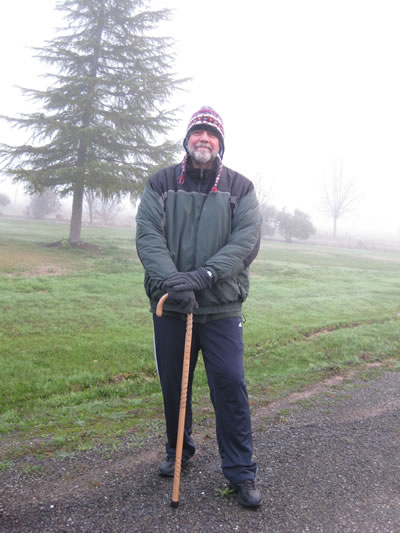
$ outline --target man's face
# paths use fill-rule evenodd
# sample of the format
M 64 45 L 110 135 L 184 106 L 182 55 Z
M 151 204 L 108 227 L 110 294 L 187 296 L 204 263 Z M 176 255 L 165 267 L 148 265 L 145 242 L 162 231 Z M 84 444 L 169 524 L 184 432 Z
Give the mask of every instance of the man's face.
M 194 167 L 207 168 L 211 168 L 219 150 L 219 141 L 217 135 L 208 130 L 196 130 L 190 134 L 188 141 L 188 150 L 191 157 Z

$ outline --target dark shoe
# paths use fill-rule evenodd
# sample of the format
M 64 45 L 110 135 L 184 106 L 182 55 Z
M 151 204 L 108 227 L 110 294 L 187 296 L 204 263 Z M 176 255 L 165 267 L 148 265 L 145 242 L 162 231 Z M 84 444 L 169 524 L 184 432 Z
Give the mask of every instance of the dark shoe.
M 233 489 L 237 492 L 237 497 L 238 501 L 242 506 L 252 508 L 259 507 L 261 504 L 261 495 L 258 489 L 256 489 L 255 482 L 254 480 L 245 480 L 239 483 L 231 485 Z
M 174 477 L 175 465 L 175 457 L 167 457 L 166 460 L 161 463 L 159 469 L 159 475 L 165 477 Z M 182 469 L 190 462 L 191 458 L 183 457 L 182 458 Z

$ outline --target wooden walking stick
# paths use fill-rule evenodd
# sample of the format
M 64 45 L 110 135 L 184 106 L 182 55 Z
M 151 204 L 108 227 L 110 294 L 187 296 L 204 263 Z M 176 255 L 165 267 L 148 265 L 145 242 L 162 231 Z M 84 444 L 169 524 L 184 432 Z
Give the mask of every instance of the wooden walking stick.
M 185 423 L 188 385 L 190 362 L 190 358 L 192 337 L 193 317 L 193 313 L 188 313 L 187 317 L 183 366 L 182 374 L 181 389 L 180 405 L 178 427 L 175 464 L 172 496 L 171 503 L 171 507 L 177 508 L 179 504 L 179 492 L 181 469 L 184 431 Z M 168 294 L 164 294 L 157 305 L 156 314 L 159 318 L 162 316 L 164 302 L 168 298 Z

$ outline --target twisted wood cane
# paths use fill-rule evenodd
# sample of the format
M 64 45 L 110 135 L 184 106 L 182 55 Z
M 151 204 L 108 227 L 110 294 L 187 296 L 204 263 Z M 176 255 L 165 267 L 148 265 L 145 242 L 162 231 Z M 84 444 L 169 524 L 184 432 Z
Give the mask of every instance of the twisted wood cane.
M 179 494 L 181 470 L 184 430 L 185 424 L 187 397 L 188 383 L 190 363 L 190 356 L 192 339 L 193 317 L 193 313 L 188 313 L 187 316 L 185 340 L 183 365 L 181 387 L 181 391 L 179 415 L 176 450 L 175 466 L 174 473 L 173 487 L 171 503 L 171 507 L 177 508 L 179 504 Z M 156 314 L 159 318 L 162 316 L 164 303 L 168 297 L 168 294 L 163 295 L 158 303 L 156 310 Z

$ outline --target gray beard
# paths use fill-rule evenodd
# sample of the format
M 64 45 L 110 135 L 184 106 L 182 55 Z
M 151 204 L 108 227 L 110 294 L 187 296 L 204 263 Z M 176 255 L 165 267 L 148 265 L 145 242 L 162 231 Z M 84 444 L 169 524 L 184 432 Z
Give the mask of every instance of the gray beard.
M 195 148 L 194 150 L 189 150 L 189 153 L 192 159 L 196 162 L 200 164 L 206 164 L 215 159 L 215 157 L 212 151 L 203 151 Z

